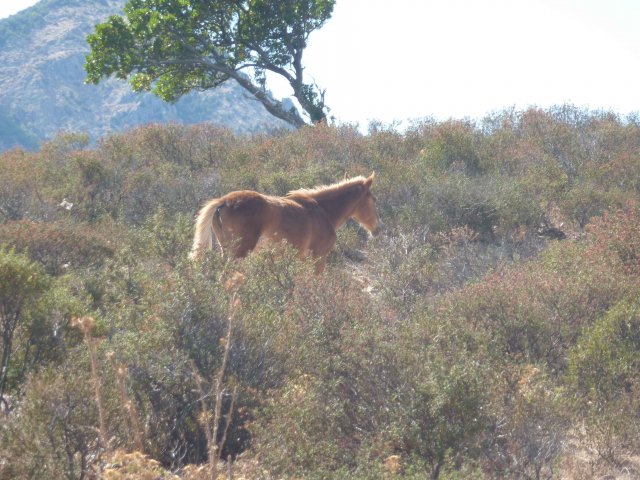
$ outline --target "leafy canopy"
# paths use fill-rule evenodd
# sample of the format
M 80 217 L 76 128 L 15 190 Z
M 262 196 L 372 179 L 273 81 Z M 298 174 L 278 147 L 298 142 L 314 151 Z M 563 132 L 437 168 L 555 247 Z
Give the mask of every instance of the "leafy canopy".
M 87 82 L 97 84 L 105 77 L 113 76 L 129 81 L 135 91 L 151 91 L 166 101 L 174 101 L 192 90 L 205 90 L 217 87 L 229 79 L 233 79 L 260 101 L 271 114 L 297 127 L 307 124 L 295 109 L 286 110 L 280 102 L 270 97 L 265 90 L 266 72 L 272 72 L 285 78 L 289 83 L 297 100 L 313 122 L 325 120 L 324 92 L 315 85 L 303 83 L 302 55 L 311 32 L 321 27 L 331 17 L 335 0 L 129 0 L 125 7 L 123 16 L 113 15 L 104 23 L 98 24 L 88 39 L 91 50 L 86 59 Z

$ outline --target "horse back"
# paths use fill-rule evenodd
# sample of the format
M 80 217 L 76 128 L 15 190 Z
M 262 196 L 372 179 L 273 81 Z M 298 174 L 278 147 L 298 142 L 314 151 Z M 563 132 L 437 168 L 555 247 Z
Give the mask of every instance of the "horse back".
M 265 197 L 259 193 L 247 190 L 230 192 L 221 198 L 220 214 L 223 219 L 223 224 L 225 228 L 237 231 L 244 230 L 254 230 L 258 232 L 262 229 L 264 223 L 268 218 L 269 210 L 268 203 Z
M 231 233 L 236 237 L 244 237 L 264 235 L 278 233 L 286 238 L 290 235 L 302 234 L 302 231 L 308 230 L 309 214 L 305 206 L 280 197 L 272 197 L 252 191 L 245 190 L 232 192 L 221 198 L 221 206 L 220 213 L 221 221 L 226 233 Z
M 323 255 L 329 250 L 335 241 L 335 233 L 324 212 L 313 199 L 305 198 L 271 197 L 251 191 L 236 191 L 221 197 L 220 222 L 224 232 L 224 240 L 241 241 L 235 256 L 243 256 L 255 247 L 260 237 L 276 242 L 286 240 L 300 251 L 304 257 L 308 254 Z

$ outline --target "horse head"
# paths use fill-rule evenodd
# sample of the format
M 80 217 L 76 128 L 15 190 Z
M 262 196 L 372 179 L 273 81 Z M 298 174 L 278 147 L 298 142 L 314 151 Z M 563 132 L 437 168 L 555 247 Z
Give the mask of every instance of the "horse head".
M 378 214 L 376 206 L 376 199 L 371 190 L 372 183 L 375 177 L 375 173 L 373 173 L 363 181 L 364 192 L 357 204 L 353 213 L 352 218 L 369 231 L 373 236 L 377 236 L 382 230 L 384 225 Z

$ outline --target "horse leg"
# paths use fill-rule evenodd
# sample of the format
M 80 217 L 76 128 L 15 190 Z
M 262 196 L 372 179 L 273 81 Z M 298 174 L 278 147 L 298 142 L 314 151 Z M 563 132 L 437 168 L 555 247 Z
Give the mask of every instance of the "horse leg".
M 246 233 L 239 239 L 235 248 L 234 258 L 243 258 L 248 255 L 248 253 L 254 249 L 257 244 L 260 235 L 256 233 Z
M 324 235 L 318 235 L 318 236 L 313 243 L 311 250 L 315 264 L 315 273 L 319 274 L 323 272 L 325 268 L 328 255 L 335 243 L 337 238 L 335 231 L 327 229 L 324 233 Z
M 314 263 L 315 265 L 315 274 L 320 274 L 324 271 L 326 264 L 327 256 L 325 255 L 326 256 L 318 257 L 316 258 Z

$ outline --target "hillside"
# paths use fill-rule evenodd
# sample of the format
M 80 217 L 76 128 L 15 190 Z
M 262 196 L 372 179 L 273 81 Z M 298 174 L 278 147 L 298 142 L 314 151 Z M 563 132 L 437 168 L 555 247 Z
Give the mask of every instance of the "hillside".
M 190 94 L 174 104 L 168 104 L 149 94 L 134 94 L 126 82 L 111 79 L 97 86 L 84 84 L 83 60 L 88 51 L 86 37 L 95 24 L 120 11 L 125 0 L 42 0 L 34 6 L 0 22 L 0 151 L 18 145 L 30 148 L 62 131 L 87 132 L 94 141 L 108 133 L 122 131 L 135 125 L 159 122 L 201 123 L 205 121 L 228 126 L 237 133 L 257 132 L 285 126 L 267 113 L 259 103 L 250 99 L 234 84 L 229 82 L 215 91 Z
M 59 135 L 36 151 L 13 149 L 0 154 L 0 396 L 0 478 L 150 478 L 181 479 L 226 478 L 227 467 L 245 479 L 545 479 L 640 478 L 640 124 L 636 119 L 564 106 L 547 110 L 503 111 L 481 121 L 423 121 L 403 133 L 375 124 L 366 135 L 351 127 L 320 126 L 247 137 L 213 125 L 147 125 L 109 136 L 90 146 L 81 135 Z M 378 211 L 387 226 L 384 234 L 370 239 L 355 221 L 345 224 L 321 276 L 283 245 L 268 246 L 239 261 L 226 262 L 216 250 L 194 263 L 188 259 L 195 214 L 206 200 L 233 190 L 250 189 L 273 195 L 374 172 Z

